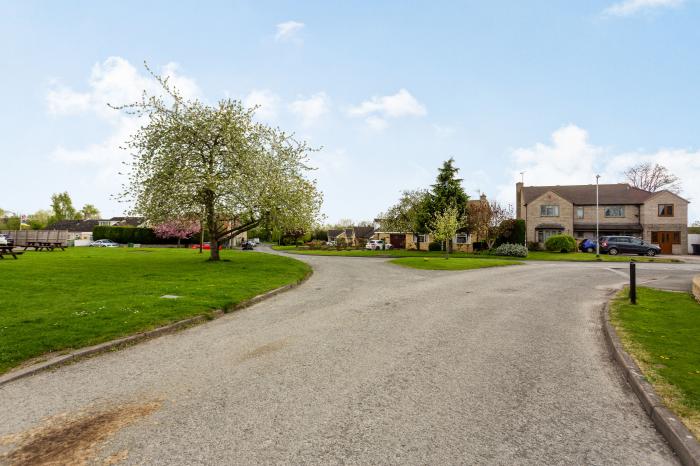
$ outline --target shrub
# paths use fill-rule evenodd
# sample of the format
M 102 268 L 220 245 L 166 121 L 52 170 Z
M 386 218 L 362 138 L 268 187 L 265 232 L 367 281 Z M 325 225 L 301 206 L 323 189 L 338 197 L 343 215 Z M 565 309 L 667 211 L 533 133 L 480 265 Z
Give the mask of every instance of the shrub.
M 528 251 L 526 247 L 522 244 L 504 243 L 491 251 L 492 255 L 504 256 L 523 257 L 527 257 Z
M 526 224 L 524 219 L 506 219 L 501 224 L 501 233 L 496 240 L 494 244 L 495 247 L 508 243 L 513 244 L 524 244 L 526 235 Z
M 542 247 L 540 243 L 535 241 L 529 241 L 527 247 L 529 251 L 541 251 L 542 249 Z
M 430 251 L 441 251 L 442 249 L 442 243 L 440 242 L 435 241 L 430 243 L 429 242 L 428 249 Z
M 555 235 L 548 238 L 545 243 L 545 248 L 548 250 L 546 251 L 567 253 L 572 252 L 576 250 L 577 246 L 575 239 L 569 235 L 562 234 L 558 235 Z

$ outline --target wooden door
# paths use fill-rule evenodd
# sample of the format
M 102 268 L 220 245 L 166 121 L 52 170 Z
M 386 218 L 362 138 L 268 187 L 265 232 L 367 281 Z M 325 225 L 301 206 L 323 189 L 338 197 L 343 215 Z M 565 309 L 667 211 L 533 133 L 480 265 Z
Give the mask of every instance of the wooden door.
M 673 232 L 661 231 L 663 232 L 658 232 L 658 239 L 662 254 L 672 254 Z

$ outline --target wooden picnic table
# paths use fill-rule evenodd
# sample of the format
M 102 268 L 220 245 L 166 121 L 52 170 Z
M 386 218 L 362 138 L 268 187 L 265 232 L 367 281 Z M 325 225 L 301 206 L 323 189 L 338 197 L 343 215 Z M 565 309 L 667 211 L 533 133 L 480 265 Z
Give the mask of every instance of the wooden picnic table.
M 13 250 L 13 246 L 7 245 L 0 245 L 0 259 L 4 259 L 5 254 L 6 255 L 12 255 L 12 256 L 15 260 L 17 259 L 17 255 L 20 255 L 24 252 L 17 252 Z
M 48 251 L 52 251 L 56 248 L 60 248 L 63 252 L 64 248 L 62 242 L 40 241 L 27 241 L 25 245 L 25 252 L 28 248 L 33 247 L 37 251 L 44 249 Z

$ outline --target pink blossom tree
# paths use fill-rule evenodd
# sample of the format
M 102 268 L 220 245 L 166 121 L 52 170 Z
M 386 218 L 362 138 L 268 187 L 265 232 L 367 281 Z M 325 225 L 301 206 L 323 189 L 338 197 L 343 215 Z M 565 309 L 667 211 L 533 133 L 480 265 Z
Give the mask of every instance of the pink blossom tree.
M 200 222 L 198 220 L 190 219 L 173 219 L 155 226 L 153 229 L 156 236 L 160 238 L 177 238 L 179 247 L 182 239 L 187 239 L 200 232 L 201 228 Z

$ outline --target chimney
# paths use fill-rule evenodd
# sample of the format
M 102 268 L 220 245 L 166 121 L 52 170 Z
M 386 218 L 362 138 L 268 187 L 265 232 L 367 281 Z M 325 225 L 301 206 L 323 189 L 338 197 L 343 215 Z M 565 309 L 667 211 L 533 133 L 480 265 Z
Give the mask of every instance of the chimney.
M 480 196 L 480 201 L 482 202 L 486 202 L 487 200 L 487 198 L 485 194 L 483 192 Z
M 516 218 L 521 220 L 522 216 L 522 190 L 524 185 L 523 182 L 517 182 L 516 185 Z

